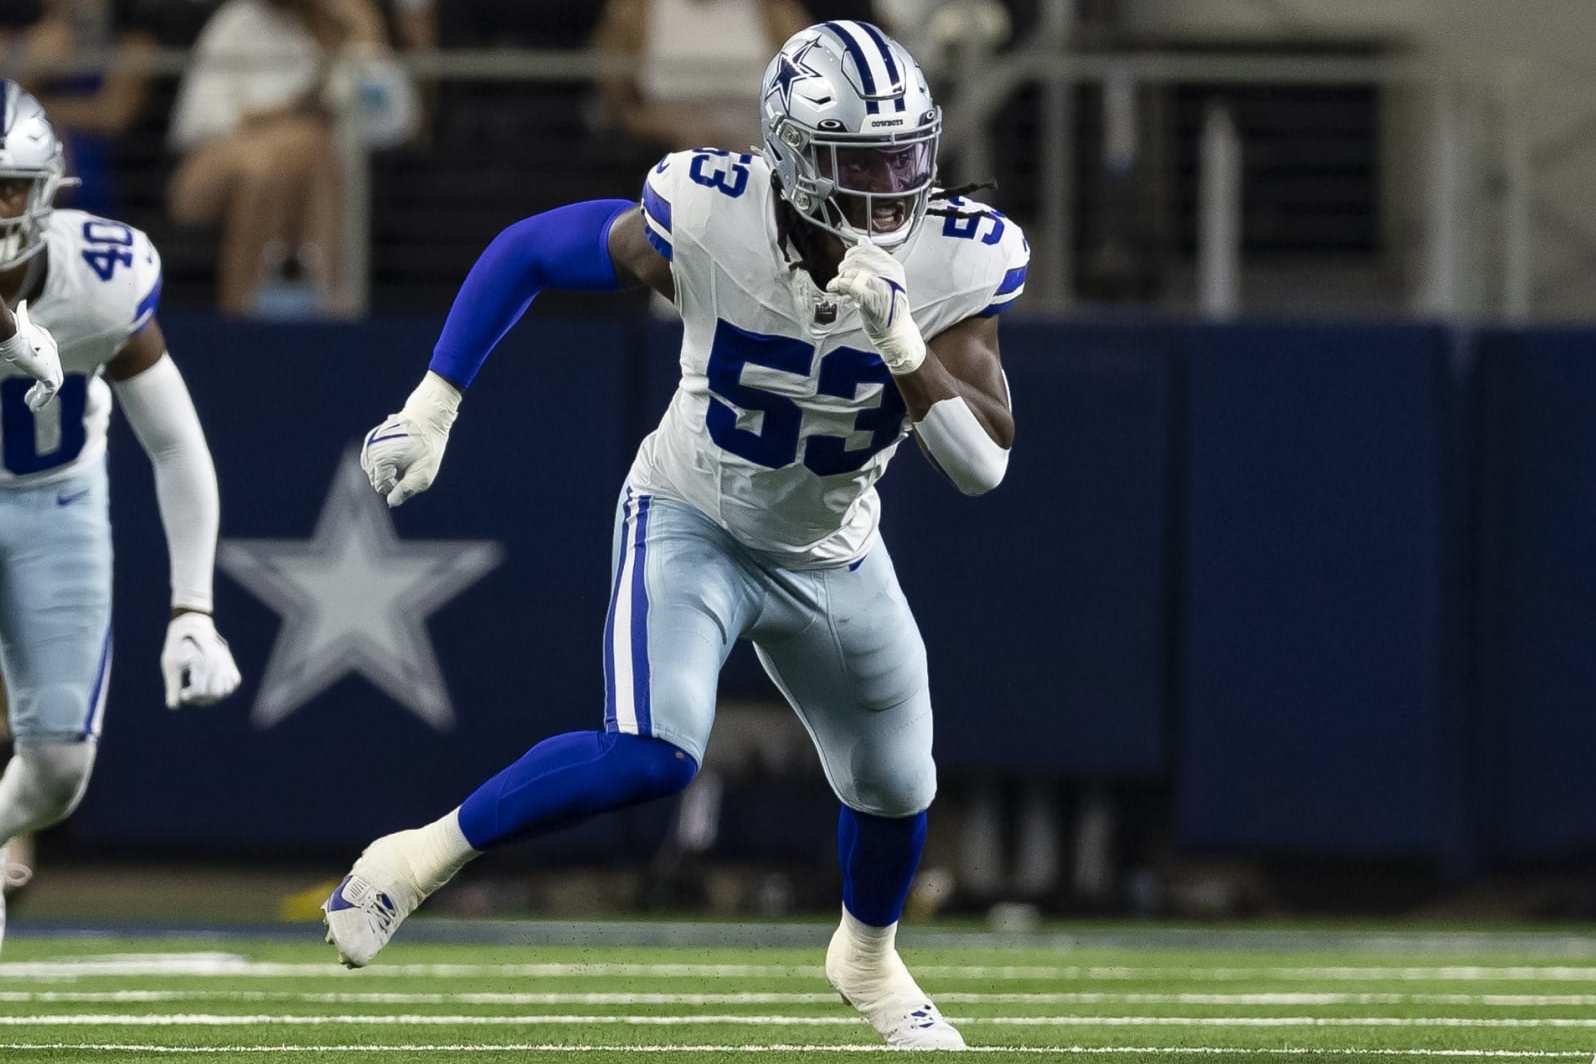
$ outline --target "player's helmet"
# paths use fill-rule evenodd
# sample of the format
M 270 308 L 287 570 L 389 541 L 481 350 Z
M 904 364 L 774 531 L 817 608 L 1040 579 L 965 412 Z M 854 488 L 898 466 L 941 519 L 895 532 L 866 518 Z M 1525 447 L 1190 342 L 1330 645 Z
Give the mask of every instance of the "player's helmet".
M 935 175 L 942 118 L 917 63 L 903 47 L 869 23 L 842 20 L 813 25 L 790 38 L 765 70 L 761 100 L 762 154 L 779 182 L 779 195 L 805 219 L 851 243 L 866 240 L 890 249 L 906 245 L 923 220 Z
M 39 102 L 14 81 L 0 79 L 0 182 L 26 181 L 28 188 L 24 211 L 18 216 L 0 219 L 0 270 L 11 269 L 36 254 L 43 248 L 45 228 L 57 192 L 67 184 L 63 149 Z

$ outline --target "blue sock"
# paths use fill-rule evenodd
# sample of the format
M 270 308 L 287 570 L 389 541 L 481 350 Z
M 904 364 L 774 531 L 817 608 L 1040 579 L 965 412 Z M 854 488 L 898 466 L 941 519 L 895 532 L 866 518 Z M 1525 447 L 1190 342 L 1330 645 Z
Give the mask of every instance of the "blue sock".
M 699 768 L 693 758 L 664 740 L 627 734 L 587 731 L 558 735 L 540 742 L 515 762 L 486 782 L 462 803 L 458 817 L 461 830 L 474 850 L 483 851 L 502 843 L 547 832 L 570 825 L 597 814 L 674 794 L 688 786 Z
M 890 818 L 861 813 L 844 806 L 841 810 L 838 823 L 838 853 L 843 875 L 843 902 L 849 913 L 866 925 L 884 927 L 897 922 L 902 914 L 924 845 L 927 821 L 926 811 L 904 818 Z

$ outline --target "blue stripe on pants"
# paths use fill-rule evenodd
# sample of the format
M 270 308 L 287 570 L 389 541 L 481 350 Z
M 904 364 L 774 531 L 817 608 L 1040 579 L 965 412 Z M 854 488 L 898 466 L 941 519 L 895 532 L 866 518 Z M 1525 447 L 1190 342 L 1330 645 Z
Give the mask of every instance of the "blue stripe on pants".
M 97 667 L 96 678 L 89 700 L 88 711 L 81 734 L 85 738 L 95 735 L 96 718 L 100 706 L 105 684 L 108 678 L 109 667 L 112 650 L 112 632 L 108 626 L 103 642 L 99 663 Z
M 647 528 L 651 499 L 647 496 L 640 496 L 638 502 L 633 579 L 632 632 L 634 705 L 639 735 L 651 735 L 650 688 L 647 617 L 648 611 L 648 600 L 646 584 L 646 550 Z
M 605 687 L 605 721 L 607 729 L 614 729 L 616 725 L 616 688 L 613 633 L 617 599 L 620 593 L 620 584 L 625 565 L 630 527 L 629 519 L 631 500 L 628 488 L 626 502 L 623 503 L 620 546 L 615 558 L 615 572 L 603 636 L 603 656 Z

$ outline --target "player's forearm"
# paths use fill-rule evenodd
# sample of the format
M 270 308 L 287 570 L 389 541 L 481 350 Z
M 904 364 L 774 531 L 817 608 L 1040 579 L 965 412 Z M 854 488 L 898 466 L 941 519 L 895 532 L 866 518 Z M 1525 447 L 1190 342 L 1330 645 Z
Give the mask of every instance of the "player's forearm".
M 163 357 L 147 369 L 115 385 L 117 395 L 139 442 L 150 458 L 155 472 L 157 501 L 168 546 L 173 609 L 212 611 L 213 571 L 219 520 L 219 494 L 213 462 L 196 412 L 182 376 L 170 358 Z
M 894 377 L 912 419 L 919 422 L 936 403 L 951 399 L 964 399 L 985 431 L 998 445 L 1006 447 L 1012 443 L 1013 423 L 1006 406 L 1006 396 L 994 396 L 982 388 L 960 380 L 933 354 L 912 374 Z
M 1013 437 L 1013 422 L 1007 406 L 1007 384 L 1004 378 L 1005 397 L 1000 401 L 981 389 L 959 380 L 934 355 L 912 374 L 894 378 L 905 397 L 919 440 L 936 463 L 960 491 L 968 495 L 982 494 L 997 487 L 1005 476 Z
M 430 362 L 430 370 L 462 390 L 469 386 L 497 343 L 521 317 L 538 294 L 546 288 L 577 290 L 612 290 L 622 287 L 607 247 L 610 224 L 636 204 L 615 199 L 579 202 L 529 217 L 503 230 L 480 256 L 456 296 Z

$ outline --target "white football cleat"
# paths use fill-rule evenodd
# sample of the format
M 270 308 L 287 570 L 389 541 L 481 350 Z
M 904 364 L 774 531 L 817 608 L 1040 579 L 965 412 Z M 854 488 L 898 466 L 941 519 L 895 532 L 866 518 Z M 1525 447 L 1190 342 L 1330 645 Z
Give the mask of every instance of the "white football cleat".
M 846 1002 L 858 1010 L 891 1048 L 909 1050 L 963 1050 L 968 1048 L 960 1033 L 944 1017 L 915 981 L 888 939 L 884 950 L 861 949 L 848 933 L 847 924 L 851 917 L 844 915 L 844 925 L 835 932 L 828 948 L 825 966 L 827 980 Z
M 27 866 L 10 862 L 8 858 L 8 847 L 0 845 L 0 947 L 3 947 L 6 928 L 6 915 L 5 892 L 19 889 L 27 884 L 33 875 Z
M 365 967 L 386 946 L 400 925 L 426 897 L 414 874 L 406 851 L 419 831 L 403 831 L 382 837 L 370 844 L 323 906 L 326 941 L 336 947 L 339 962 L 350 968 Z

